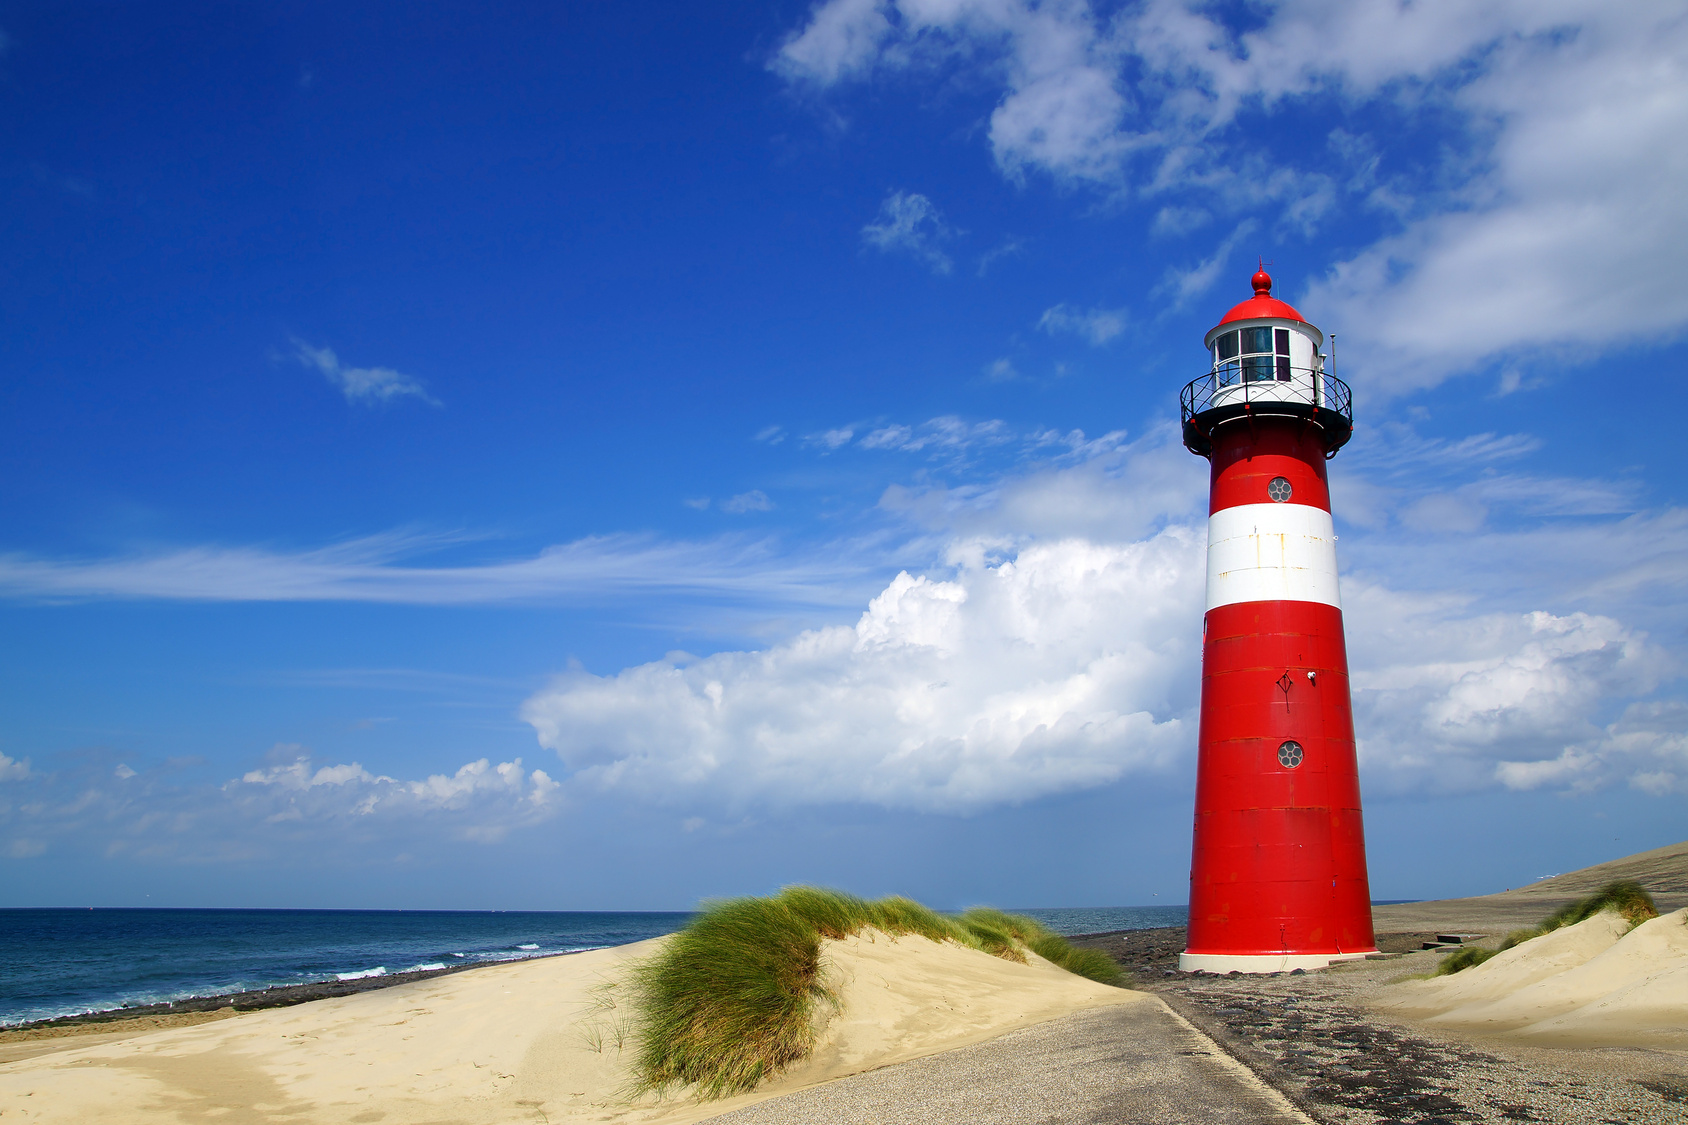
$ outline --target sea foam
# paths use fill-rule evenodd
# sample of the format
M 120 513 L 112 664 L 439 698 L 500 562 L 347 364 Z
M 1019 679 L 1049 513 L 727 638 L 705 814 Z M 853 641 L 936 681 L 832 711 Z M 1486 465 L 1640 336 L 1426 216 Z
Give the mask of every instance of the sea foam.
M 341 981 L 350 981 L 387 975 L 385 967 L 377 967 L 372 969 L 346 973 L 336 973 L 336 978 Z

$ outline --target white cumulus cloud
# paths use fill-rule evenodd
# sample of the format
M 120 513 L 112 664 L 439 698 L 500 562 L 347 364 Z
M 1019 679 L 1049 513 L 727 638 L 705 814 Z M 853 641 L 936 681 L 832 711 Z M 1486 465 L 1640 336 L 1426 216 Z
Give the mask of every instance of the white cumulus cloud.
M 1201 547 L 1190 531 L 1177 527 L 1140 543 L 1111 546 L 1070 539 L 1027 547 L 1010 558 L 994 560 L 985 541 L 961 541 L 952 547 L 948 580 L 899 573 L 853 625 L 816 629 L 762 652 L 726 652 L 695 661 L 662 660 L 608 676 L 571 672 L 528 700 L 521 711 L 544 745 L 556 750 L 580 783 L 655 801 L 814 803 L 857 802 L 896 808 L 965 811 L 1111 782 L 1134 772 L 1165 770 L 1191 738 L 1184 712 L 1200 607 Z
M 370 773 L 359 762 L 318 766 L 301 747 L 292 760 L 251 772 L 222 787 L 223 796 L 246 816 L 281 826 L 294 821 L 331 831 L 336 826 L 355 826 L 357 831 L 408 832 L 434 819 L 458 838 L 482 843 L 501 841 L 513 829 L 543 820 L 556 813 L 559 785 L 543 769 L 525 770 L 521 759 L 495 764 L 484 758 L 463 765 L 454 772 L 407 781 Z
M 412 846 L 420 838 L 496 843 L 514 830 L 545 821 L 562 811 L 561 786 L 542 769 L 526 769 L 520 759 L 496 764 L 483 758 L 446 773 L 410 780 L 372 773 L 359 763 L 321 763 L 304 747 L 281 743 L 267 755 L 269 763 L 219 785 L 179 785 L 170 767 L 149 772 L 121 765 L 115 771 L 87 763 L 60 771 L 31 771 L 9 795 L 0 797 L 0 815 L 42 850 L 51 841 L 56 850 L 95 849 L 109 856 L 120 854 L 179 860 L 240 860 L 309 850 L 386 842 Z
M 1585 613 L 1471 613 L 1466 605 L 1447 598 L 1402 595 L 1362 586 L 1346 597 L 1354 670 L 1354 698 L 1361 759 L 1369 774 L 1387 788 L 1456 791 L 1484 788 L 1497 781 L 1512 788 L 1612 779 L 1635 769 L 1602 751 L 1611 734 L 1599 724 L 1602 710 L 1653 691 L 1670 671 L 1670 658 L 1642 634 L 1609 617 Z

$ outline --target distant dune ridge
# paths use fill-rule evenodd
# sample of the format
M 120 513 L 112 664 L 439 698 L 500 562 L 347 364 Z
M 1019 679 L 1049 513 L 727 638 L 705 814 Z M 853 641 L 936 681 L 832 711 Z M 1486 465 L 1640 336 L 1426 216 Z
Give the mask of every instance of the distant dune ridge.
M 1380 932 L 1406 932 L 1471 928 L 1491 932 L 1501 932 L 1534 924 L 1557 908 L 1591 894 L 1613 881 L 1632 880 L 1647 888 L 1662 912 L 1688 906 L 1688 840 L 1667 846 L 1547 878 L 1525 886 L 1490 895 L 1373 907 L 1374 927 Z

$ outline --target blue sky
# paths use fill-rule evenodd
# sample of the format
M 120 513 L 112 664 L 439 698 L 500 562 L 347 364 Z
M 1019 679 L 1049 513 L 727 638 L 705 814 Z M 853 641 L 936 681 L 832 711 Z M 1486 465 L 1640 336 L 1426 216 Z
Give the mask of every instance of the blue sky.
M 1357 437 L 1332 465 L 1375 894 L 1387 898 L 1479 893 L 1681 838 L 1688 784 L 1683 443 L 1667 409 L 1684 369 L 1688 22 L 1672 4 L 1296 2 L 1216 6 L 964 0 L 834 0 L 756 5 L 11 5 L 1 17 L 4 374 L 0 442 L 0 871 L 8 904 L 664 908 L 806 880 L 954 905 L 1090 905 L 1184 901 L 1194 757 L 1207 466 L 1176 443 L 1177 391 L 1202 370 L 1201 338 L 1267 259 L 1281 295 L 1337 339 L 1338 372 L 1355 386 Z

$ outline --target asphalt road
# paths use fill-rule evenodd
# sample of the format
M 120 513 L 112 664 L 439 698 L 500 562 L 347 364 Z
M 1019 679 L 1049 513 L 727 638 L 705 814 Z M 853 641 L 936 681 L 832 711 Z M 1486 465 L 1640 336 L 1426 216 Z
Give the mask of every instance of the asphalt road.
M 708 1119 L 720 1125 L 930 1125 L 953 1122 L 974 1125 L 1185 1125 L 1314 1125 L 1310 1119 L 1162 1003 L 1095 1009 L 1015 1032 L 987 1042 L 838 1080 Z

